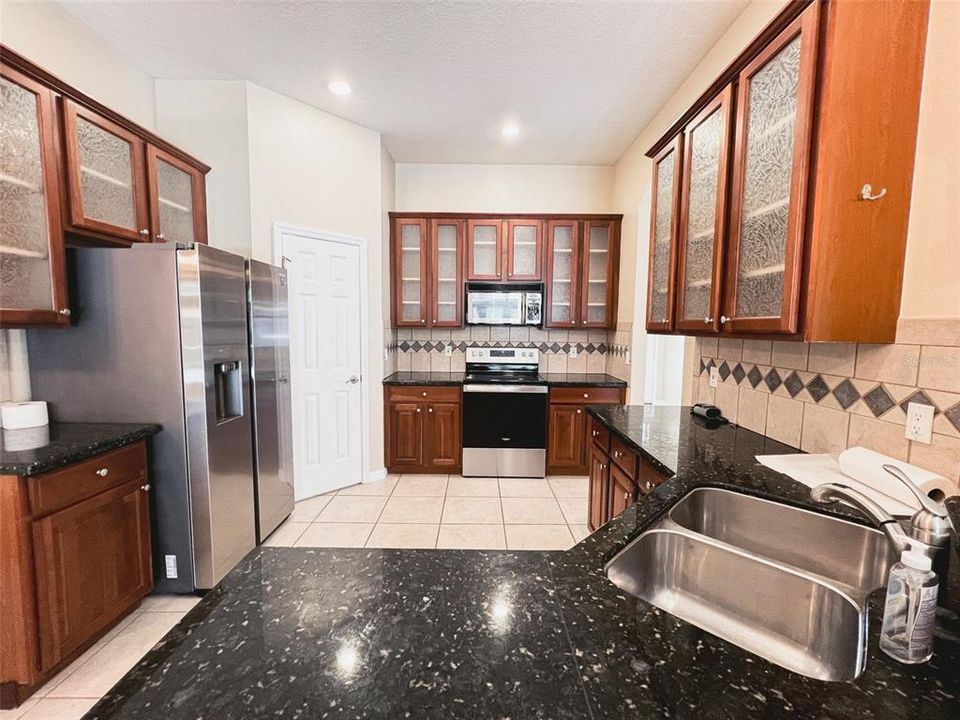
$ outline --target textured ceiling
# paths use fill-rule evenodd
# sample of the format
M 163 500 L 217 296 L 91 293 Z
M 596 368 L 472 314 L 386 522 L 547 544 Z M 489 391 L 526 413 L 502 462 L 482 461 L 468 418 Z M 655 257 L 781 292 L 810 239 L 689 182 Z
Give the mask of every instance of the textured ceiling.
M 161 2 L 156 1 L 92 2 L 71 0 L 60 3 L 125 56 L 158 78 L 246 79 L 380 132 L 398 162 L 605 164 L 614 163 L 745 6 L 747 0 L 646 2 L 271 2 L 255 1 Z M 335 97 L 326 88 L 331 78 L 343 78 L 354 86 L 350 97 Z M 506 120 L 520 125 L 521 135 L 512 141 L 501 137 L 499 129 Z

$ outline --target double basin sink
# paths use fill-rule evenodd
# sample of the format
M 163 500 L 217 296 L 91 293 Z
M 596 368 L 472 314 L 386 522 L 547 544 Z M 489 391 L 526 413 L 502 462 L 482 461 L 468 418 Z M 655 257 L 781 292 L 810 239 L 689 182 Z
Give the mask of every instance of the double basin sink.
M 689 492 L 660 519 L 607 563 L 606 572 L 610 580 L 630 594 L 789 670 L 817 679 L 833 681 L 852 680 L 863 671 L 867 654 L 867 596 L 884 585 L 895 555 L 883 533 L 846 520 L 723 489 L 701 488 Z

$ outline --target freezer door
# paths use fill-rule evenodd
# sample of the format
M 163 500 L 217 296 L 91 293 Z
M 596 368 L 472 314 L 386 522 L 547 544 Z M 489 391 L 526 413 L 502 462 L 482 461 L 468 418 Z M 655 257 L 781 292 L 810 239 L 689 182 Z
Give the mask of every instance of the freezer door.
M 257 533 L 257 543 L 263 542 L 292 511 L 294 502 L 292 463 L 293 454 L 289 354 L 289 343 L 286 272 L 282 269 L 256 260 L 247 260 L 248 319 L 250 338 L 251 385 Z
M 249 403 L 249 383 L 245 267 L 243 257 L 197 244 L 192 249 L 178 251 L 178 270 L 185 409 L 187 429 L 196 584 L 198 588 L 211 588 L 255 546 L 255 533 L 251 422 Z

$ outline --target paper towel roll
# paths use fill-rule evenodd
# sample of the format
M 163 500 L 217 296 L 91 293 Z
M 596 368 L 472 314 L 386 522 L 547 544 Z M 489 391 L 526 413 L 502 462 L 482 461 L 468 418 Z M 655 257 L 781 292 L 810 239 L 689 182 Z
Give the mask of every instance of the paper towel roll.
M 44 426 L 48 424 L 48 418 L 47 403 L 42 401 L 34 401 L 30 402 L 11 402 L 0 404 L 0 416 L 2 416 L 2 428 L 11 430 Z
M 881 468 L 885 464 L 894 465 L 902 471 L 925 493 L 938 500 L 951 496 L 960 494 L 960 489 L 953 483 L 938 474 L 862 447 L 855 447 L 842 452 L 838 459 L 840 467 L 845 474 L 903 503 L 919 508 L 919 504 L 911 492 L 899 481 Z
M 2 433 L 4 450 L 12 452 L 30 450 L 42 447 L 49 444 L 49 425 L 44 425 L 39 427 L 16 429 L 11 429 L 3 428 Z

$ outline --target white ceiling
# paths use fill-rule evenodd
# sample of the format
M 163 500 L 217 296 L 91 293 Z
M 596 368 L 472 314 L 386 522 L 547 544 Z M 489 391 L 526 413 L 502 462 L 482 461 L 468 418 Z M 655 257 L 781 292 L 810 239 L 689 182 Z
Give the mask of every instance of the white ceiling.
M 122 54 L 156 77 L 174 79 L 246 79 L 380 132 L 397 162 L 592 164 L 613 164 L 748 3 L 744 0 L 577 2 L 279 2 L 249 1 L 165 2 L 154 0 L 95 2 L 65 0 L 62 4 Z M 337 77 L 352 83 L 353 94 L 342 98 L 329 93 L 327 83 Z M 511 141 L 500 136 L 500 127 L 508 120 L 521 126 L 520 136 Z

